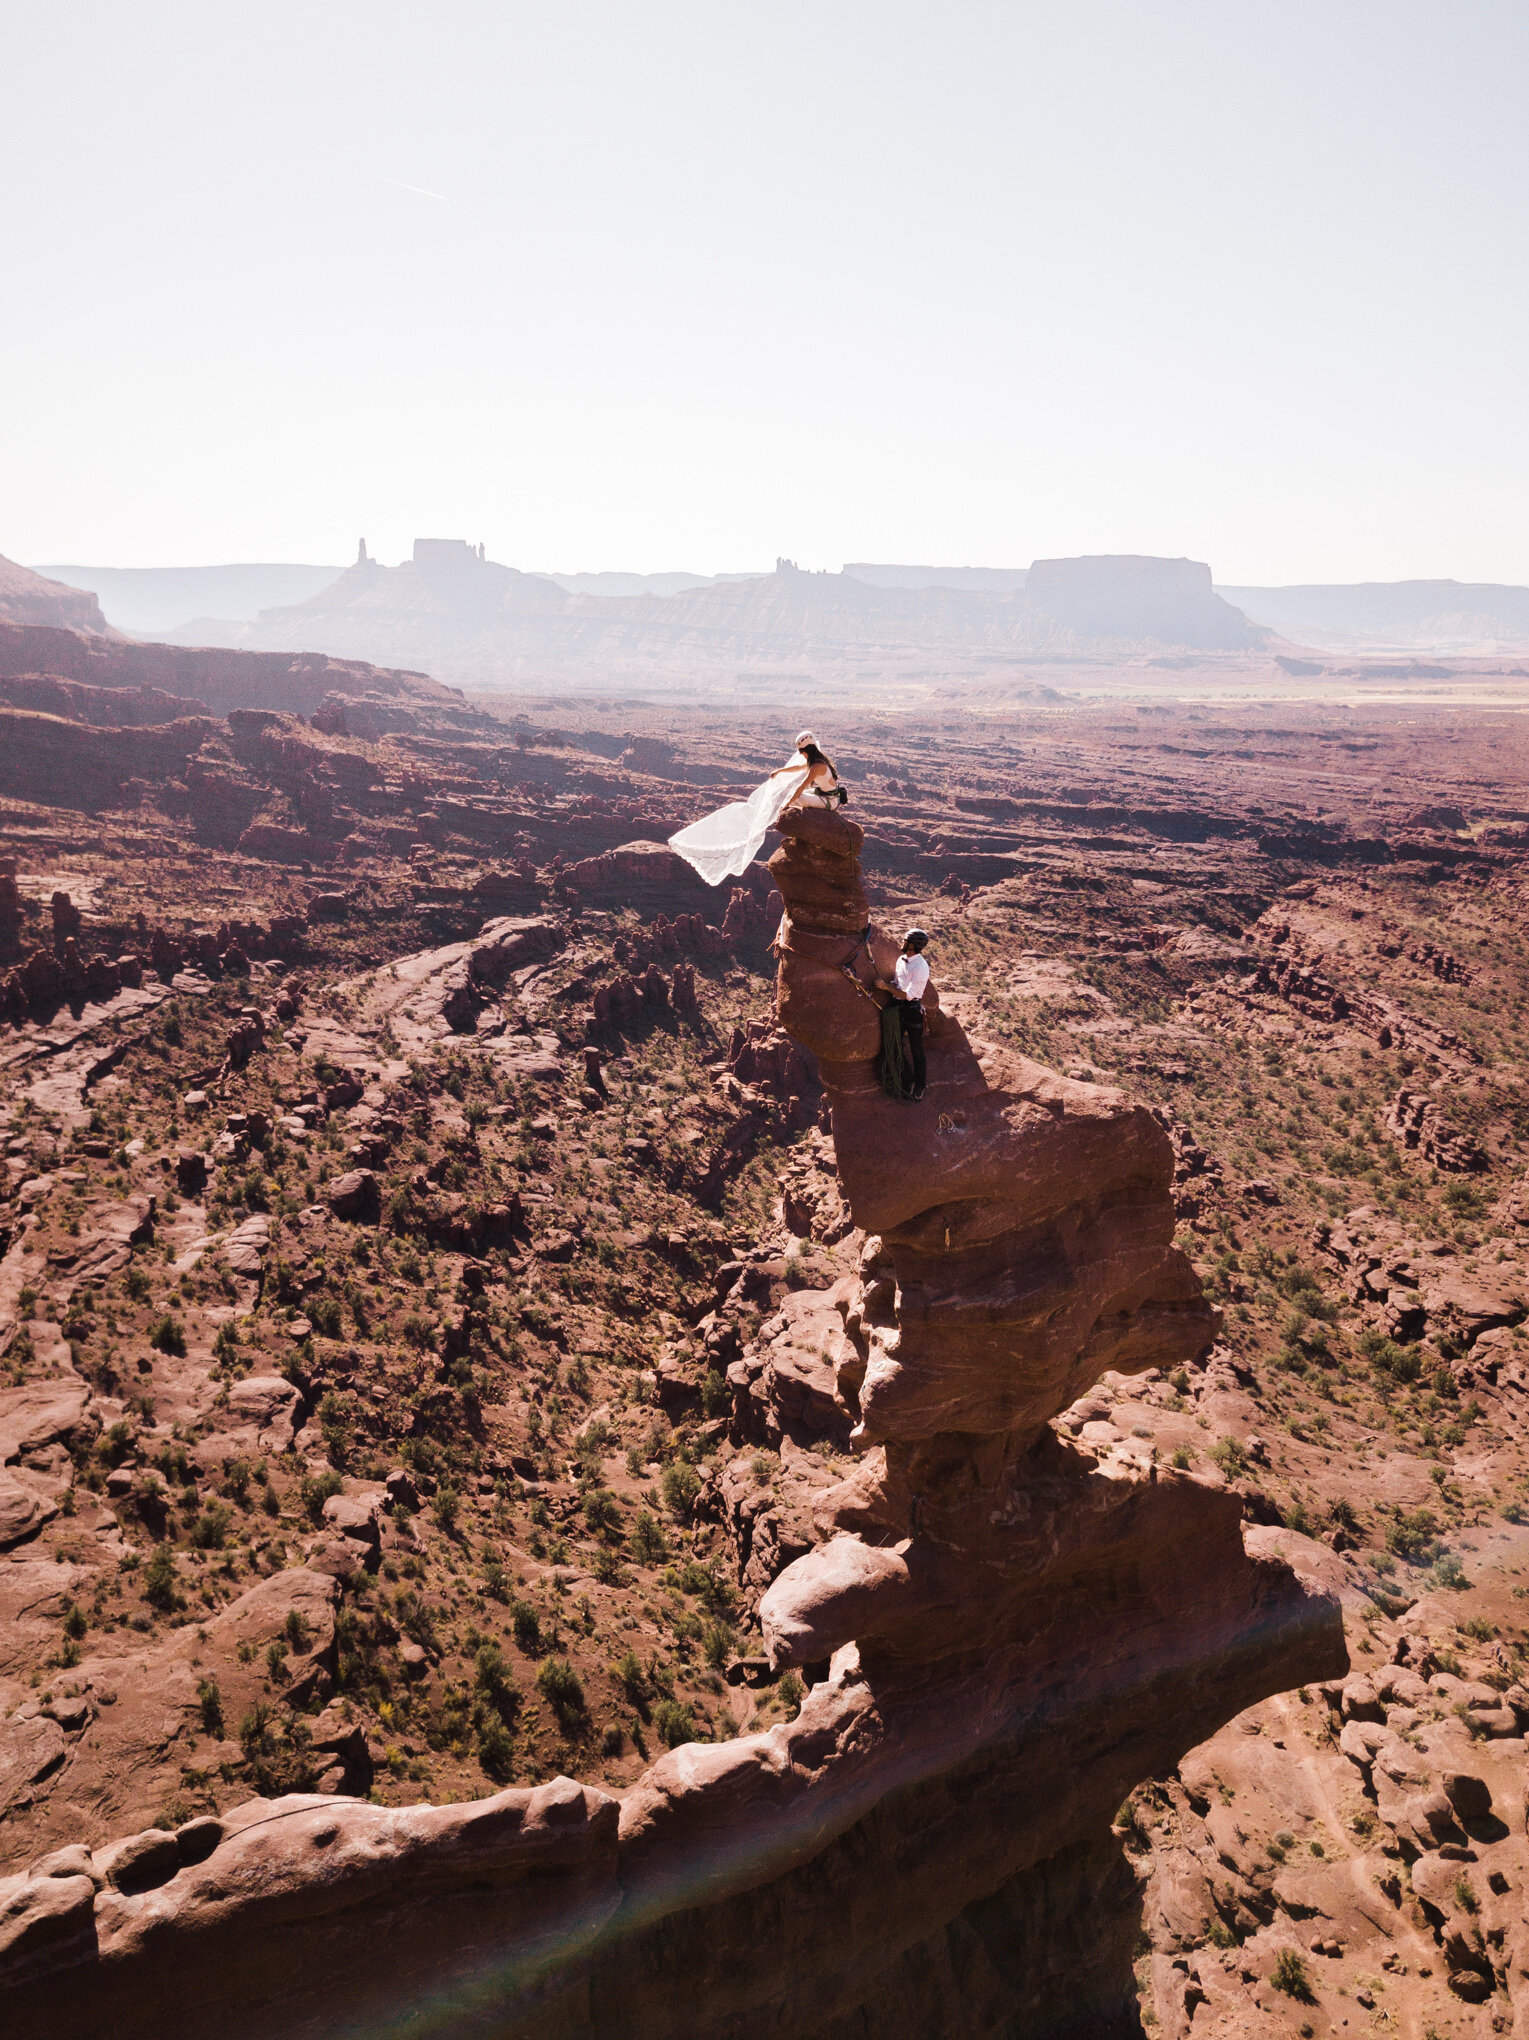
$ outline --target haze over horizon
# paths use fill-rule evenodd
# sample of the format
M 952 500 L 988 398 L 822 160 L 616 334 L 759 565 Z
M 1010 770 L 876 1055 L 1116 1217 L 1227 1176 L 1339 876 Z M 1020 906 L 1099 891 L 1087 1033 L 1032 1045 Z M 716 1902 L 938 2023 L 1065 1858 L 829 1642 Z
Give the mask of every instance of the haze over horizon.
M 1529 581 L 1526 237 L 1529 149 L 1516 101 L 1529 41 L 1523 10 L 1489 1 L 1443 15 L 1420 5 L 1076 6 L 712 10 L 463 6 L 429 21 L 402 6 L 264 9 L 257 25 L 158 0 L 128 16 L 93 3 L 25 14 L 12 21 L 0 149 L 14 277 L 50 277 L 7 320 L 5 555 L 132 565 L 349 557 L 358 532 L 388 560 L 429 530 L 484 539 L 492 557 L 535 566 L 740 571 L 783 552 L 814 568 L 852 559 L 1004 565 L 1052 555 L 1125 552 L 1208 559 L 1223 584 L 1409 579 Z

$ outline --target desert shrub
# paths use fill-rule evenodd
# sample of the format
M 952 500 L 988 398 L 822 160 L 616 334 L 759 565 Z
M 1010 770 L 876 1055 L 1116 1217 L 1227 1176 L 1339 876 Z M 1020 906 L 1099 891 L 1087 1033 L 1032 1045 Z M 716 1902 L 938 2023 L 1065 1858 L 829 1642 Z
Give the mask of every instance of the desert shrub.
M 1278 1952 L 1270 1978 L 1273 1988 L 1299 2001 L 1310 2002 L 1313 1995 L 1304 1958 L 1294 1949 L 1287 1947 Z
M 1402 1346 L 1382 1334 L 1370 1330 L 1361 1334 L 1360 1343 L 1378 1377 L 1404 1385 L 1416 1382 L 1422 1373 L 1422 1356 L 1415 1346 Z
M 776 1688 L 776 1693 L 783 1704 L 789 1708 L 795 1709 L 800 1706 L 805 1695 L 805 1688 L 798 1674 L 794 1671 L 788 1671 L 781 1679 Z
M 98 1443 L 97 1452 L 107 1466 L 114 1469 L 122 1464 L 132 1447 L 132 1434 L 128 1424 L 120 1420 L 113 1423 Z
M 223 1502 L 213 1501 L 194 1519 L 189 1530 L 189 1540 L 193 1547 L 207 1550 L 222 1549 L 226 1542 L 231 1520 L 230 1511 Z
M 613 1675 L 632 1704 L 638 1705 L 647 1697 L 648 1683 L 642 1666 L 634 1651 L 629 1647 L 613 1668 Z
M 515 1745 L 513 1737 L 505 1722 L 496 1713 L 486 1712 L 477 1727 L 477 1745 L 479 1762 L 486 1776 L 500 1785 L 507 1784 L 514 1774 Z
M 302 1479 L 299 1492 L 302 1507 L 311 1522 L 316 1525 L 321 1521 L 325 1502 L 341 1492 L 343 1484 L 338 1472 L 329 1470 L 319 1475 L 307 1475 Z
M 169 1356 L 182 1357 L 186 1352 L 184 1325 L 167 1311 L 151 1326 L 148 1341 L 153 1348 Z
M 647 1510 L 641 1510 L 637 1516 L 630 1533 L 629 1544 L 634 1558 L 642 1565 L 658 1564 L 667 1555 L 667 1546 L 661 1525 Z
M 724 1375 L 712 1369 L 704 1377 L 701 1386 L 701 1397 L 703 1412 L 706 1418 L 714 1419 L 726 1413 L 731 1408 L 732 1396 Z
M 309 1732 L 295 1712 L 279 1719 L 265 1701 L 258 1701 L 240 1723 L 239 1739 L 251 1780 L 260 1796 L 275 1797 L 288 1793 L 310 1791 L 317 1779 L 312 1759 Z
M 695 1724 L 690 1710 L 674 1700 L 666 1699 L 659 1704 L 654 1714 L 654 1725 L 667 1746 L 672 1749 L 686 1742 L 695 1740 Z
M 714 1670 L 720 1670 L 727 1662 L 732 1653 L 734 1641 L 732 1629 L 721 1622 L 714 1622 L 707 1627 L 704 1638 L 704 1651 L 708 1663 Z
M 538 1649 L 541 1643 L 541 1630 L 539 1614 L 535 1607 L 526 1601 L 517 1598 L 511 1602 L 511 1617 L 516 1643 L 524 1652 L 531 1653 Z
M 1245 1464 L 1245 1452 L 1239 1441 L 1229 1435 L 1220 1439 L 1212 1449 L 1211 1456 L 1229 1480 L 1241 1472 Z
M 167 1543 L 157 1545 L 145 1569 L 143 1588 L 144 1598 L 154 1607 L 165 1613 L 172 1612 L 182 1604 L 178 1588 L 178 1576 L 173 1551 Z
M 621 1526 L 620 1506 L 615 1495 L 609 1488 L 599 1488 L 590 1492 L 585 1498 L 583 1512 L 587 1529 L 594 1535 L 617 1535 Z
M 215 1677 L 198 1682 L 197 1696 L 203 1730 L 209 1735 L 221 1738 L 224 1730 L 224 1721 L 220 1688 Z
M 505 1721 L 512 1720 L 519 1706 L 520 1697 L 498 1642 L 489 1641 L 478 1647 L 474 1662 L 474 1688 L 485 1702 Z
M 664 1504 L 676 1521 L 682 1521 L 687 1518 L 699 1492 L 700 1482 L 695 1469 L 683 1460 L 673 1462 L 665 1468 L 662 1478 L 661 1488 Z
M 305 1652 L 312 1642 L 309 1624 L 299 1608 L 291 1608 L 287 1613 L 283 1627 L 283 1635 L 290 1648 L 298 1652 Z
M 623 1750 L 625 1739 L 624 1733 L 619 1725 L 613 1724 L 604 1729 L 601 1744 L 601 1755 L 608 1759 L 619 1757 Z
M 336 1465 L 344 1464 L 351 1443 L 352 1422 L 351 1410 L 346 1398 L 330 1390 L 321 1399 L 317 1412 L 319 1425 L 330 1461 Z
M 1399 1511 L 1387 1528 L 1386 1543 L 1388 1550 L 1402 1558 L 1412 1560 L 1420 1558 L 1431 1545 L 1437 1535 L 1438 1525 L 1434 1514 L 1424 1506 L 1412 1511 Z
M 435 1612 L 417 1591 L 410 1589 L 401 1589 L 394 1598 L 394 1611 L 399 1627 L 409 1639 L 428 1651 L 437 1650 L 436 1619 Z
M 309 1304 L 308 1315 L 315 1329 L 326 1337 L 337 1339 L 343 1335 L 343 1319 L 340 1303 L 336 1297 L 324 1295 Z
M 570 1732 L 582 1725 L 585 1714 L 585 1700 L 582 1684 L 576 1672 L 566 1659 L 549 1658 L 541 1667 L 537 1675 L 537 1687 L 552 1708 L 565 1732 Z

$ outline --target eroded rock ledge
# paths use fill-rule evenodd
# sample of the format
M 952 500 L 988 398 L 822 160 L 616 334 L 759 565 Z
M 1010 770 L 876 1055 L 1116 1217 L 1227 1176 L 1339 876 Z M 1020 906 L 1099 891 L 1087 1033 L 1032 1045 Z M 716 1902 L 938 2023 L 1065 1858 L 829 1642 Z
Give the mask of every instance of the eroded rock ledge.
M 930 1011 L 928 1099 L 914 1108 L 885 1099 L 871 1070 L 878 1034 L 868 983 L 857 827 L 826 812 L 788 815 L 772 868 L 786 903 L 778 1003 L 783 1027 L 819 1059 L 846 1203 L 867 1238 L 859 1279 L 825 1305 L 840 1321 L 816 1400 L 820 1433 L 852 1434 L 861 1454 L 850 1478 L 815 1494 L 812 1548 L 773 1578 L 759 1605 L 769 1655 L 814 1679 L 796 1721 L 722 1744 L 683 1746 L 656 1763 L 622 1801 L 567 1780 L 462 1806 L 392 1810 L 334 1797 L 255 1802 L 212 1823 L 95 1853 L 66 1849 L 0 1889 L 0 2014 L 9 2033 L 61 2040 L 413 2033 L 720 2037 L 1134 2032 L 1131 1956 L 1138 1903 L 1110 1821 L 1122 1799 L 1260 1696 L 1346 1670 L 1338 1603 L 1243 1544 L 1237 1496 L 1146 1463 L 1095 1457 L 1048 1424 L 1106 1372 L 1177 1366 L 1208 1348 L 1215 1321 L 1173 1239 L 1172 1146 L 1147 1108 L 970 1040 L 953 1017 Z M 873 930 L 874 960 L 886 971 L 895 943 Z

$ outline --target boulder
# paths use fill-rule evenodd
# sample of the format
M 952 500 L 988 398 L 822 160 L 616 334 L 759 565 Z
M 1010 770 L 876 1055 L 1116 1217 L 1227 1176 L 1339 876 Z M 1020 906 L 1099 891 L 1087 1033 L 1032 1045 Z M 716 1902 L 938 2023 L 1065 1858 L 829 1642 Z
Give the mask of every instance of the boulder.
M 327 1202 L 337 1217 L 354 1222 L 373 1222 L 380 1216 L 380 1191 L 377 1177 L 370 1168 L 359 1168 L 347 1172 L 331 1183 L 327 1192 Z
M 1492 1794 L 1487 1782 L 1476 1774 L 1445 1772 L 1440 1781 L 1445 1795 L 1454 1811 L 1465 1824 L 1484 1821 L 1490 1817 L 1492 1809 Z

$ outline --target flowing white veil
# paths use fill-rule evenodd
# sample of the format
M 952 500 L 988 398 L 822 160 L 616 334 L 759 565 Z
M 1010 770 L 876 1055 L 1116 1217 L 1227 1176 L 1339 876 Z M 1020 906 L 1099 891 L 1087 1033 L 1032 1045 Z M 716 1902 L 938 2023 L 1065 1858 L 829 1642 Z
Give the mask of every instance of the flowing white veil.
M 746 801 L 733 802 L 709 814 L 668 838 L 669 846 L 689 862 L 707 884 L 716 886 L 729 876 L 741 876 L 755 858 L 767 834 L 806 783 L 813 766 L 801 758 L 764 781 Z

